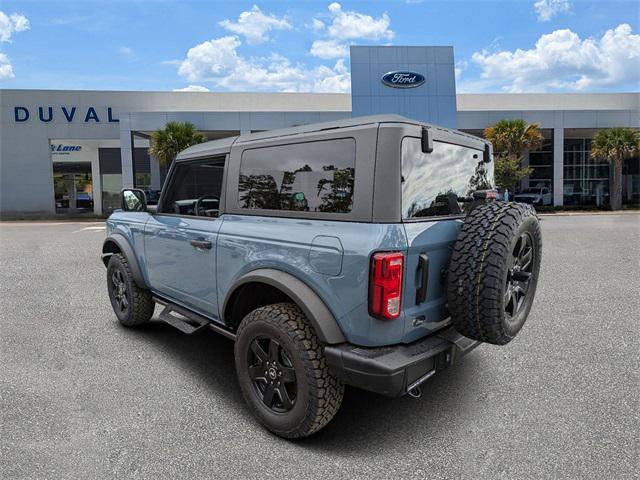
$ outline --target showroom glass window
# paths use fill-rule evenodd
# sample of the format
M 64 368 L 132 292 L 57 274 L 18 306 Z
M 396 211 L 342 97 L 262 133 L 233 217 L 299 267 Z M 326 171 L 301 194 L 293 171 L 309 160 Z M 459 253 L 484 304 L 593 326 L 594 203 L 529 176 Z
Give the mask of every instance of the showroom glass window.
M 609 203 L 609 166 L 605 161 L 592 158 L 590 154 L 591 150 L 591 138 L 565 138 L 564 143 L 564 205 L 593 205 L 600 206 Z
M 185 215 L 196 215 L 196 206 L 200 207 L 197 212 L 198 216 L 217 217 L 222 187 L 224 168 L 224 159 L 220 158 L 200 162 L 178 163 L 167 191 L 167 198 L 162 200 L 162 213 Z
M 553 192 L 553 163 L 554 159 L 553 140 L 553 129 L 541 129 L 544 139 L 542 145 L 537 150 L 529 151 L 529 166 L 532 170 L 529 180 L 529 187 L 545 187 L 549 192 Z
M 355 163 L 355 140 L 351 138 L 301 143 L 244 150 L 242 156 L 239 179 L 238 200 L 240 208 L 335 213 L 347 213 L 351 211 L 353 202 Z
M 564 205 L 589 205 L 602 206 L 609 204 L 610 168 L 606 161 L 591 157 L 591 138 L 566 138 L 564 144 Z M 638 206 L 640 202 L 640 157 L 634 157 L 623 161 L 622 178 L 622 200 L 623 204 Z
M 402 219 L 415 219 L 427 217 L 458 216 L 465 214 L 465 205 L 458 199 L 468 196 L 475 190 L 484 190 L 493 188 L 494 182 L 492 171 L 483 161 L 483 151 L 453 144 L 435 141 L 432 153 L 423 153 L 421 147 L 421 138 L 405 137 L 402 142 Z

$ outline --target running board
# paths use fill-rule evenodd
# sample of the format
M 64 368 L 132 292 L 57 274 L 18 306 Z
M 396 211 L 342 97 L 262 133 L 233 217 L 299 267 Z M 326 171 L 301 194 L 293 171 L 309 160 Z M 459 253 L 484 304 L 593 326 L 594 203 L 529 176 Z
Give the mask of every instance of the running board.
M 153 300 L 157 303 L 165 307 L 158 317 L 160 320 L 170 325 L 184 333 L 190 335 L 201 331 L 206 328 L 209 328 L 216 332 L 221 334 L 226 337 L 235 340 L 235 334 L 217 325 L 211 320 L 203 316 L 160 298 L 154 296 Z
M 167 305 L 159 316 L 159 319 L 181 331 L 186 334 L 193 334 L 198 332 L 207 327 L 209 320 L 202 318 L 203 317 L 198 318 L 194 315 L 189 315 L 188 317 L 180 312 L 177 312 L 173 305 Z

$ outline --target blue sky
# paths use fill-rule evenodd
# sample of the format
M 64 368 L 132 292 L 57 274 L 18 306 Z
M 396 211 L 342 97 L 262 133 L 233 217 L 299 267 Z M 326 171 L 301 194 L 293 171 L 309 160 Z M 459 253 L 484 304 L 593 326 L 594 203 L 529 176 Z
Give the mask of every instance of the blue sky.
M 0 4 L 0 88 L 131 90 L 167 90 L 184 89 L 220 91 L 295 91 L 344 92 L 349 90 L 348 44 L 454 45 L 458 91 L 475 92 L 585 92 L 638 91 L 640 86 L 640 3 L 636 1 L 527 0 L 499 1 L 446 1 L 424 0 L 315 2 L 153 1 L 22 1 L 3 0 Z

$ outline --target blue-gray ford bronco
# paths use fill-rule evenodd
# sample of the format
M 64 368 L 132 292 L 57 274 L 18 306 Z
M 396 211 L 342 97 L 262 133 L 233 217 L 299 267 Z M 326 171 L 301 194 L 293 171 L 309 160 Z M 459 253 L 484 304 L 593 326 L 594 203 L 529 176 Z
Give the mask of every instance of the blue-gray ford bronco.
M 107 219 L 107 236 L 102 249 L 110 300 L 119 322 L 130 328 L 150 322 L 156 303 L 164 307 L 158 318 L 188 334 L 210 329 L 233 340 L 237 376 L 245 401 L 258 420 L 275 434 L 292 439 L 316 433 L 332 419 L 341 405 L 345 384 L 391 396 L 420 395 L 421 384 L 483 342 L 504 345 L 514 338 L 530 313 L 541 262 L 541 229 L 533 206 L 495 200 L 492 145 L 471 135 L 391 115 L 357 118 L 249 134 L 207 142 L 187 148 L 172 163 L 157 206 L 148 206 L 142 190 L 123 189 L 121 207 Z

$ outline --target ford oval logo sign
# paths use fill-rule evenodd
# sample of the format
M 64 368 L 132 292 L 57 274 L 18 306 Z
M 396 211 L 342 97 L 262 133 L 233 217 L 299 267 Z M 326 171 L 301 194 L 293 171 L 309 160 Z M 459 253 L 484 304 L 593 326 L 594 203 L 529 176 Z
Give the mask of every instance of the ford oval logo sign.
M 422 85 L 425 81 L 425 77 L 421 74 L 415 72 L 405 71 L 393 71 L 385 74 L 381 79 L 382 83 L 390 87 L 397 88 L 414 88 Z

